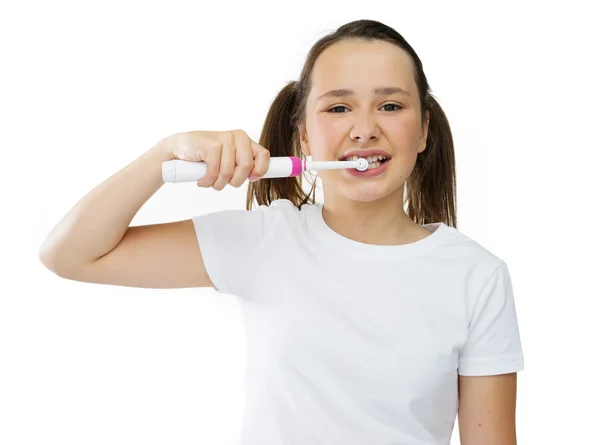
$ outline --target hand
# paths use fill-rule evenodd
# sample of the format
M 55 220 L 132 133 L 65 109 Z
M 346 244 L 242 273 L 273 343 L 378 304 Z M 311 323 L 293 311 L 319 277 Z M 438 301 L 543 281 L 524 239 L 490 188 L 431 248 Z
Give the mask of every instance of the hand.
M 265 174 L 270 162 L 270 151 L 255 142 L 242 130 L 234 130 L 232 131 L 193 131 L 174 134 L 163 140 L 165 149 L 169 151 L 173 158 L 193 162 L 204 161 L 207 166 L 207 171 L 205 176 L 196 183 L 200 187 L 211 187 L 216 190 L 222 190 L 228 184 L 238 189 L 248 178 L 252 181 L 257 180 Z

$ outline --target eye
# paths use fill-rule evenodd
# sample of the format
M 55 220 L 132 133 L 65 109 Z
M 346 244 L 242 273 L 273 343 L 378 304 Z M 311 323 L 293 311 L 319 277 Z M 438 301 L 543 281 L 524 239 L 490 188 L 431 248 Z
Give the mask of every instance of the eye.
M 390 112 L 397 111 L 403 108 L 403 107 L 397 104 L 391 103 L 387 103 L 389 104 L 385 104 L 381 107 L 387 107 L 386 111 Z M 336 110 L 348 110 L 348 108 L 344 106 L 340 105 L 331 108 L 326 111 L 329 113 L 342 113 L 345 111 L 333 111 Z M 390 107 L 396 107 L 391 109 L 390 108 Z
M 384 111 L 397 111 L 404 108 L 397 104 L 389 103 L 384 105 L 382 106 L 384 107 L 396 107 L 396 109 L 388 109 Z
M 327 112 L 332 113 L 337 113 L 332 110 L 339 109 L 347 109 L 347 107 L 339 105 L 337 106 L 335 106 L 327 110 Z

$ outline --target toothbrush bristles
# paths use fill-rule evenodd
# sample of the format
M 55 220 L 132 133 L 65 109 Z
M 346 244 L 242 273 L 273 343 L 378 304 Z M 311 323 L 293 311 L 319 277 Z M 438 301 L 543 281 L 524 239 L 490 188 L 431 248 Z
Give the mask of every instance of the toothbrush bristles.
M 364 171 L 368 169 L 368 162 L 367 160 L 363 158 L 360 158 L 356 161 L 360 164 L 355 168 L 360 171 Z

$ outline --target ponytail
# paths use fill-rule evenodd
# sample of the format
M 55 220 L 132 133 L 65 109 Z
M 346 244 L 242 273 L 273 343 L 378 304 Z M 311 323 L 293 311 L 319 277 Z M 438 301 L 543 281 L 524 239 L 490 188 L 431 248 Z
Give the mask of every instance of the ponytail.
M 426 149 L 418 155 L 414 169 L 406 183 L 406 200 L 409 204 L 407 214 L 416 224 L 424 224 L 442 221 L 449 226 L 456 227 L 456 181 L 454 148 L 452 135 L 449 122 L 443 110 L 437 101 L 432 95 L 428 94 L 425 101 L 425 112 L 429 111 L 429 120 Z
M 259 144 L 269 150 L 271 157 L 295 156 L 302 159 L 303 155 L 300 148 L 298 136 L 297 116 L 299 96 L 296 80 L 288 83 L 276 96 L 267 114 L 259 140 Z M 246 210 L 251 210 L 255 198 L 258 205 L 268 205 L 276 199 L 288 199 L 299 208 L 303 204 L 315 202 L 315 181 L 307 195 L 304 191 L 302 185 L 303 174 L 292 178 L 265 178 L 258 181 L 249 183 L 246 202 Z M 312 198 L 308 197 L 312 191 Z

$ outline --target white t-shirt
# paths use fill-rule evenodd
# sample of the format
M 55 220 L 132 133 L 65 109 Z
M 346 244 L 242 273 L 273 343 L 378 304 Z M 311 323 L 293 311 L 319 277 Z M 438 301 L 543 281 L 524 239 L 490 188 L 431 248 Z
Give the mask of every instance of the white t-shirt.
M 322 204 L 304 205 L 300 211 L 289 200 L 279 200 L 255 210 L 226 210 L 198 216 L 193 219 L 206 270 L 218 291 L 236 296 L 245 318 L 247 341 L 246 402 L 242 430 L 242 445 L 418 445 L 449 444 L 458 412 L 457 375 L 476 376 L 517 372 L 525 369 L 510 275 L 506 263 L 454 228 L 441 222 L 422 226 L 433 233 L 415 243 L 393 246 L 366 245 L 334 233 L 322 218 Z

